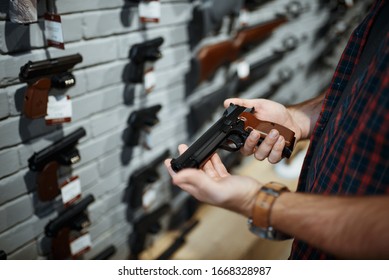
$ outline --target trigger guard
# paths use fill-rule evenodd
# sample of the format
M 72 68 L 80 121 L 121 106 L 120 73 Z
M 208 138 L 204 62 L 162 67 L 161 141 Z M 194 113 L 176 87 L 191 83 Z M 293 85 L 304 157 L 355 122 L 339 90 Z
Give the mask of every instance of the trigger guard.
M 243 139 L 239 136 L 235 134 L 231 134 L 231 135 L 227 137 L 223 143 L 221 144 L 220 148 L 223 149 L 227 151 L 233 152 L 238 151 L 242 146 L 243 148 L 244 143 Z M 230 145 L 233 144 L 234 146 Z

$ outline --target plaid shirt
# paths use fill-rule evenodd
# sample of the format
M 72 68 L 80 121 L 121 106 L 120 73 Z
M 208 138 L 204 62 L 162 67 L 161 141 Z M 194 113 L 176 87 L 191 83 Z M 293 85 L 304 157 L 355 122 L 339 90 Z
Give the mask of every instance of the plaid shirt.
M 360 195 L 389 194 L 389 140 L 389 76 L 388 72 L 389 54 L 389 33 L 387 32 L 363 74 L 357 77 L 351 89 L 345 92 L 346 87 L 355 68 L 358 63 L 369 32 L 380 8 L 386 0 L 377 0 L 364 20 L 354 31 L 343 53 L 323 103 L 320 116 L 311 137 L 311 144 L 306 157 L 301 174 L 298 187 L 298 192 L 317 193 L 328 195 Z M 332 259 L 332 256 L 315 248 L 300 240 L 296 239 L 293 244 L 290 259 Z M 341 106 L 338 110 L 334 110 L 337 106 Z

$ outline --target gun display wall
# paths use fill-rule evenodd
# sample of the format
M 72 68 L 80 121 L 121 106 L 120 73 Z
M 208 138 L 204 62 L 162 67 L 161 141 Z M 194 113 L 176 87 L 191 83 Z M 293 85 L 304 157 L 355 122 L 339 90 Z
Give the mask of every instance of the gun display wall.
M 109 1 L 82 1 L 26 0 L 30 6 L 27 13 L 12 1 L 2 1 L 0 7 L 0 259 L 139 259 L 143 251 L 170 229 L 182 231 L 157 259 L 169 259 L 185 242 L 185 236 L 201 222 L 193 219 L 198 203 L 172 184 L 163 164 L 165 157 L 178 157 L 177 146 L 181 143 L 191 144 L 217 121 L 224 112 L 223 101 L 228 97 L 267 98 L 286 104 L 296 103 L 317 95 L 326 88 L 348 37 L 372 1 L 314 0 L 195 0 L 161 0 L 151 8 L 146 1 L 113 0 Z M 221 154 L 230 169 L 240 161 L 240 154 L 227 152 Z

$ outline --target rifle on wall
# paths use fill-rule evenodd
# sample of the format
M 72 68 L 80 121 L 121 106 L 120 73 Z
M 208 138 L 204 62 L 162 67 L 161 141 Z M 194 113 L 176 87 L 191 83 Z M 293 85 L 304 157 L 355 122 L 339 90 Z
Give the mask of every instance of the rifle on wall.
M 236 61 L 245 53 L 255 46 L 269 38 L 275 29 L 288 22 L 288 18 L 284 15 L 278 15 L 275 19 L 249 27 L 245 27 L 240 30 L 233 39 L 225 40 L 211 45 L 205 46 L 199 50 L 195 57 L 191 62 L 191 70 L 188 74 L 188 90 L 189 94 L 201 83 L 212 78 L 215 73 L 220 67 L 228 65 Z

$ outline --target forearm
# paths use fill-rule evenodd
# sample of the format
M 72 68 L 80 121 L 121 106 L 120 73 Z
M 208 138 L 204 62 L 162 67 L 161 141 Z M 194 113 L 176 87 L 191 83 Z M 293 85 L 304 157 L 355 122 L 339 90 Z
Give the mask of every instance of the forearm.
M 389 196 L 351 197 L 331 197 L 327 196 L 296 193 L 283 193 L 276 201 L 273 207 L 271 215 L 271 222 L 274 227 L 279 230 L 289 234 L 339 258 L 356 259 L 389 259 Z
M 307 101 L 294 105 L 287 107 L 287 109 L 290 113 L 295 121 L 299 126 L 301 130 L 301 137 L 299 140 L 309 139 L 311 134 L 318 119 L 320 114 L 323 100 L 324 100 L 325 95 L 324 93 L 316 97 Z

